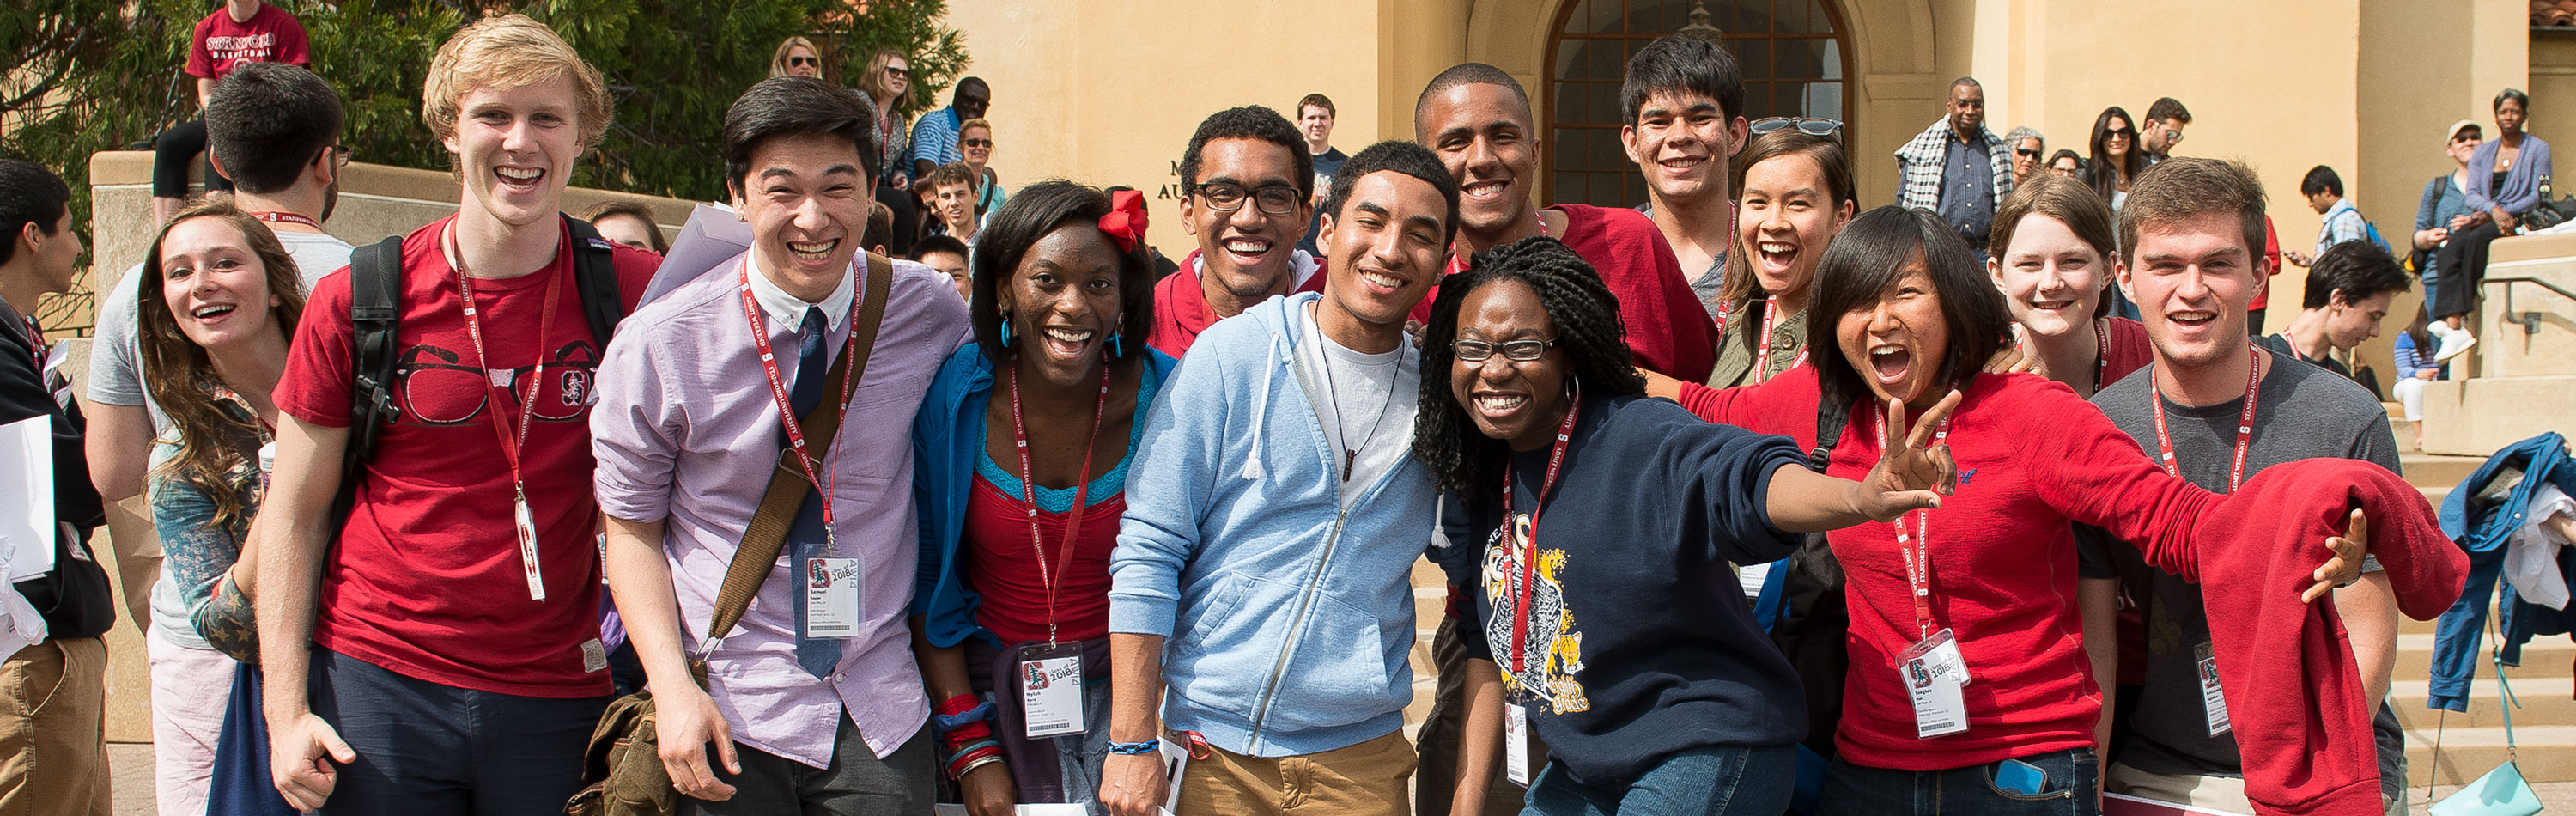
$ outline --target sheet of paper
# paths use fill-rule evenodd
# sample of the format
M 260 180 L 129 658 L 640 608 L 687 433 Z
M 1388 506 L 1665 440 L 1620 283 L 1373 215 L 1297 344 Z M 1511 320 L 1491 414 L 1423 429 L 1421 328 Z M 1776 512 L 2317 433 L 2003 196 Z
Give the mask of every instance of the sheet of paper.
M 7 550 L 8 578 L 12 583 L 42 575 L 54 569 L 55 537 L 60 533 L 55 518 L 55 488 L 50 415 L 40 415 L 0 427 L 0 549 Z
M 1013 810 L 1015 816 L 1089 816 L 1089 812 L 1083 805 L 1075 804 L 1048 803 L 1046 804 L 1024 804 L 1016 805 Z M 934 805 L 934 816 L 968 816 L 969 812 L 964 804 L 940 803 Z
M 721 204 L 698 204 L 652 279 L 639 303 L 648 303 L 676 288 L 718 269 L 731 269 L 729 262 L 744 255 L 752 245 L 752 234 L 748 225 L 740 221 L 735 211 Z
M 2247 816 L 2235 812 L 2167 803 L 2114 793 L 2104 793 L 2102 813 L 2106 816 Z

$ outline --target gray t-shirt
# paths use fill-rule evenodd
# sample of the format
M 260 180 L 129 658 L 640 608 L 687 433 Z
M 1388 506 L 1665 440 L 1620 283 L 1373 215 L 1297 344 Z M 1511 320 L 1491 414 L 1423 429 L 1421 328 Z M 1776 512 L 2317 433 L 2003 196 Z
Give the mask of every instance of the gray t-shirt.
M 2147 653 L 2144 680 L 2127 743 L 2115 760 L 2152 773 L 2241 777 L 2242 759 L 2232 733 L 2210 736 L 2197 669 L 2200 648 L 2212 638 L 2198 586 L 2148 566 L 2136 549 L 2095 528 L 2078 524 L 2079 573 L 2088 578 L 2121 578 L 2140 604 Z M 2357 383 L 2276 354 L 2262 384 L 2246 461 L 2247 478 L 2274 464 L 2310 458 L 2361 458 L 2397 472 L 2400 459 L 2384 407 Z M 2242 397 L 2214 406 L 2186 407 L 2165 399 L 2164 408 L 2180 475 L 2203 488 L 2226 491 L 2243 404 Z M 2091 401 L 2153 457 L 2160 450 L 2149 401 L 2154 392 L 2152 367 L 2140 370 L 2097 393 Z M 2399 796 L 2405 784 L 2397 766 L 2403 755 L 2402 734 L 2392 711 L 2383 703 L 2374 719 L 2384 795 Z
M 171 430 L 168 418 L 151 398 L 143 378 L 137 334 L 141 300 L 140 286 L 142 265 L 138 263 L 120 278 L 98 310 L 90 367 L 90 401 L 119 406 L 143 406 L 151 418 L 156 438 Z M 321 278 L 347 265 L 353 246 L 337 238 L 323 234 L 277 231 L 276 236 L 294 259 L 306 293 Z M 169 639 L 186 647 L 205 648 L 203 640 L 196 635 L 177 583 L 168 576 L 166 560 L 163 573 L 151 592 L 152 626 L 162 629 Z M 157 446 L 151 457 L 155 465 L 166 453 Z

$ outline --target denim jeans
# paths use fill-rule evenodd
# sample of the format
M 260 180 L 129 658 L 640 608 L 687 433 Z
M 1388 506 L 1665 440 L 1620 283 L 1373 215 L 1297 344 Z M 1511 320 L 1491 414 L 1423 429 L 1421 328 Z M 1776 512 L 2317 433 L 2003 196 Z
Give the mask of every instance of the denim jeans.
M 337 784 L 322 812 L 326 814 L 383 814 L 554 813 L 580 788 L 581 765 L 589 738 L 609 698 L 548 699 L 465 689 L 407 677 L 339 653 L 316 648 L 308 675 L 312 707 L 357 753 L 357 761 L 340 767 Z
M 1979 816 L 2097 816 L 2098 765 L 2092 748 L 2079 748 L 2016 758 L 2039 769 L 2045 776 L 2042 792 L 2034 795 L 2006 791 L 1994 783 L 2001 761 L 1938 771 L 1903 771 L 1856 766 L 1838 757 L 1829 768 L 1819 809 L 1823 816 L 1933 816 L 1940 814 L 1975 814 Z
M 1523 816 L 1610 816 L 1624 812 L 1641 816 L 1777 816 L 1789 807 L 1795 771 L 1794 746 L 1761 747 L 1706 747 L 1676 753 L 1624 784 L 1587 784 L 1573 780 L 1559 764 L 1551 763 L 1541 771 L 1528 792 Z

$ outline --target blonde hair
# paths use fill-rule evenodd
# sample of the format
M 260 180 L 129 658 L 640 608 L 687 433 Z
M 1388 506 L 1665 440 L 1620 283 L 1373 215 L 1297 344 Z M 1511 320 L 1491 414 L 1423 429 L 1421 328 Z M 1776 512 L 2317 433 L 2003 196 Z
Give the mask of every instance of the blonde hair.
M 583 151 L 595 146 L 611 122 L 612 104 L 600 73 L 549 27 L 525 15 L 511 14 L 484 18 L 459 30 L 440 47 L 428 70 L 423 92 L 422 121 L 441 142 L 453 138 L 463 96 L 471 90 L 483 87 L 515 88 L 569 78 L 577 95 L 576 123 Z
M 988 119 L 982 118 L 973 118 L 962 121 L 957 128 L 958 138 L 961 146 L 968 130 L 979 128 L 986 129 L 988 138 L 992 137 L 993 129 Z
M 788 37 L 780 43 L 773 53 L 769 76 L 773 78 L 789 75 L 787 61 L 791 51 L 800 45 L 812 53 L 819 63 L 824 52 L 811 41 L 801 35 Z

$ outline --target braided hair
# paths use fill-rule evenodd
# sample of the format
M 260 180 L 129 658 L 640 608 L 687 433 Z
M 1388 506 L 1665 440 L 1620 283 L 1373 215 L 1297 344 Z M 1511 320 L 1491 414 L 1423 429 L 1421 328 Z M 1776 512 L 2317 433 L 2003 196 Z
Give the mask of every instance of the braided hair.
M 1634 368 L 1617 299 L 1590 264 L 1558 240 L 1540 235 L 1475 254 L 1468 268 L 1442 281 L 1423 338 L 1414 456 L 1431 470 L 1440 487 L 1458 494 L 1473 509 L 1495 499 L 1490 493 L 1502 475 L 1509 448 L 1506 442 L 1483 435 L 1452 391 L 1450 375 L 1461 307 L 1470 294 L 1488 284 L 1514 279 L 1531 287 L 1556 328 L 1570 377 L 1588 398 L 1644 394 L 1644 381 Z

